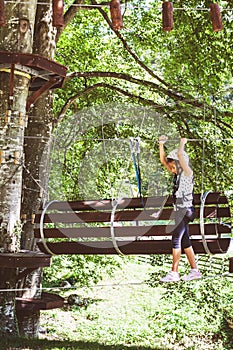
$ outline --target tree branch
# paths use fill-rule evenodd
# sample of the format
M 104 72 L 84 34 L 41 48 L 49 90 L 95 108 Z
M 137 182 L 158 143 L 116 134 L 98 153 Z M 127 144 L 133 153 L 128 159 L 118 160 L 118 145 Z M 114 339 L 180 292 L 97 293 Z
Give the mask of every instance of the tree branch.
M 164 86 L 169 87 L 169 84 L 168 84 L 161 78 L 153 72 L 150 68 L 146 66 L 132 50 L 127 43 L 123 37 L 120 32 L 113 29 L 112 23 L 105 11 L 101 8 L 98 8 L 98 10 L 104 18 L 105 20 L 113 31 L 114 31 L 116 35 L 119 39 L 122 42 L 123 46 L 138 64 L 148 73 L 154 78 L 164 85 Z M 92 4 L 96 4 L 98 3 L 94 0 L 91 0 Z
M 55 124 L 56 124 L 61 121 L 64 117 L 67 111 L 74 102 L 79 98 L 86 94 L 89 94 L 90 92 L 99 88 L 106 88 L 119 93 L 134 100 L 136 100 L 143 105 L 152 107 L 158 109 L 161 113 L 166 113 L 166 117 L 171 120 L 173 119 L 169 114 L 170 111 L 171 113 L 171 107 L 173 110 L 174 106 L 170 106 L 157 104 L 152 100 L 143 98 L 143 97 L 135 95 L 116 86 L 115 86 L 102 82 L 93 85 L 85 89 L 70 97 L 63 106 L 56 120 L 55 119 Z M 221 129 L 221 124 L 228 128 L 231 128 L 230 125 L 226 124 L 219 118 L 217 122 L 218 122 L 218 128 Z M 207 121 L 213 125 L 215 125 L 215 119 L 211 118 L 206 118 L 206 122 Z M 192 115 L 192 118 L 201 121 L 201 117 L 196 116 Z M 210 110 L 213 109 L 211 106 L 209 106 Z M 185 122 L 184 119 L 183 122 Z
M 79 98 L 84 95 L 89 93 L 94 90 L 100 88 L 106 88 L 120 93 L 125 96 L 132 98 L 130 99 L 135 99 L 139 101 L 141 103 L 148 106 L 152 106 L 156 108 L 160 108 L 162 110 L 166 107 L 155 103 L 154 101 L 137 96 L 115 86 L 110 85 L 103 82 L 100 82 L 89 87 L 69 98 L 63 106 L 60 112 L 56 121 L 57 124 L 65 115 L 70 106 L 74 103 L 77 98 Z
M 135 84 L 142 85 L 160 92 L 171 98 L 175 101 L 180 102 L 191 105 L 198 108 L 202 108 L 206 107 L 210 110 L 214 110 L 214 107 L 210 106 L 207 106 L 205 102 L 199 101 L 191 96 L 184 97 L 181 93 L 173 91 L 173 89 L 162 79 L 158 76 L 146 66 L 132 50 L 127 43 L 119 31 L 115 31 L 112 26 L 111 20 L 109 18 L 106 12 L 100 7 L 98 7 L 98 10 L 119 39 L 122 42 L 123 46 L 138 64 L 148 73 L 154 78 L 164 85 L 164 87 L 150 81 L 143 80 L 131 77 L 130 75 L 124 73 L 108 72 L 76 72 L 70 73 L 67 77 L 68 80 L 74 77 L 83 77 L 87 78 L 100 77 L 107 77 L 125 80 Z M 105 83 L 99 83 L 90 87 L 79 94 L 84 94 L 91 90 L 95 88 L 101 87 L 108 87 L 108 88 L 119 92 L 129 97 L 136 98 L 142 101 L 148 101 L 148 105 L 156 105 L 153 101 L 144 99 L 136 96 L 119 88 L 109 85 Z M 67 11 L 65 15 L 64 21 L 65 23 L 63 28 L 58 30 L 57 36 L 57 40 L 58 40 L 62 32 L 74 17 L 81 7 L 71 5 Z M 231 127 L 222 120 L 221 116 L 228 116 L 232 117 L 233 113 L 229 112 L 224 112 L 216 111 L 219 115 L 218 122 L 227 128 Z M 82 4 L 84 0 L 75 0 L 73 4 L 74 5 Z M 95 5 L 99 5 L 95 0 L 91 0 L 91 4 Z M 85 9 L 93 10 L 93 7 L 88 8 L 86 4 Z M 107 5 L 105 4 L 109 4 L 105 2 L 100 4 Z M 74 100 L 78 97 L 74 98 Z M 69 99 L 67 102 L 69 103 Z
M 90 72 L 72 72 L 68 74 L 66 79 L 69 80 L 75 77 L 93 78 L 96 77 L 107 77 L 119 79 L 131 82 L 132 83 L 145 86 L 153 89 L 154 90 L 159 91 L 163 93 L 167 96 L 171 98 L 176 101 L 181 101 L 191 105 L 199 108 L 203 108 L 203 102 L 199 102 L 198 100 L 194 99 L 187 99 L 187 100 L 181 95 L 180 94 L 163 87 L 153 82 L 142 79 L 138 79 L 133 77 L 128 74 L 124 73 L 110 72 L 96 71 L 92 71 Z

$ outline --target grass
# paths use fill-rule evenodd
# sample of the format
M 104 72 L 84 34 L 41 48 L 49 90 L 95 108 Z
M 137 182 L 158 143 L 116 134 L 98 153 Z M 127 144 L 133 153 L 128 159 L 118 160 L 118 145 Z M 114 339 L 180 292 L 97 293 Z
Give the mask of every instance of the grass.
M 40 339 L 34 340 L 21 339 L 1 340 L 2 345 L 1 349 L 45 349 L 110 350 L 147 350 L 164 349 L 184 350 L 182 349 L 215 350 L 232 349 L 233 339 L 233 331 L 229 328 L 224 316 L 224 309 L 230 310 L 232 305 L 232 280 L 228 284 L 224 279 L 210 280 L 206 279 L 188 283 L 183 282 L 164 286 L 157 282 L 161 272 L 160 268 L 134 260 L 126 262 L 123 270 L 118 270 L 113 278 L 104 280 L 93 288 L 82 288 L 76 291 L 70 290 L 65 293 L 66 301 L 71 294 L 76 294 L 76 300 L 83 306 L 68 305 L 62 310 L 41 311 L 41 326 L 46 332 L 40 335 Z M 150 278 L 151 285 L 144 282 Z

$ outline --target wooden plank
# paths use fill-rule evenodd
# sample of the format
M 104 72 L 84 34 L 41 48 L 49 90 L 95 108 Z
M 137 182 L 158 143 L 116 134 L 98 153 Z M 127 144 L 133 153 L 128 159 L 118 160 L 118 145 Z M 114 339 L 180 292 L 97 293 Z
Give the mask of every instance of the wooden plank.
M 83 212 L 69 212 L 51 213 L 45 214 L 44 219 L 44 223 L 91 223 L 110 222 L 111 218 L 111 212 L 101 211 L 85 211 Z M 148 221 L 167 220 L 172 219 L 173 208 L 165 208 L 160 212 L 155 209 L 139 210 L 123 210 L 117 211 L 114 216 L 114 222 L 127 221 Z M 204 217 L 210 218 L 219 217 L 230 217 L 229 208 L 218 208 L 217 211 L 215 207 L 211 206 L 204 209 Z M 200 215 L 200 209 L 195 207 L 195 212 L 197 219 Z M 41 217 L 37 214 L 35 222 L 39 223 Z M 154 218 L 154 214 L 158 214 L 158 218 Z
M 25 268 L 23 267 L 30 268 L 49 267 L 51 264 L 51 256 L 48 254 L 42 252 L 22 251 L 21 252 L 15 253 L 1 253 L 0 256 L 0 267 L 3 268 L 20 268 L 18 267 Z
M 92 237 L 101 237 L 106 238 L 111 236 L 110 230 L 110 226 L 106 227 L 91 227 L 69 228 L 52 228 L 44 229 L 44 234 L 45 238 L 78 238 L 87 237 L 85 238 Z M 134 236 L 134 237 L 145 236 L 166 235 L 166 225 L 158 225 L 154 226 L 129 226 L 115 227 L 114 232 L 115 236 L 119 237 L 123 237 Z M 35 237 L 40 238 L 40 230 L 35 228 Z
M 111 222 L 111 212 L 100 211 L 96 211 L 90 212 L 85 211 L 81 212 L 56 213 L 46 214 L 44 217 L 44 223 L 54 223 L 58 222 L 63 223 L 76 223 Z M 114 221 L 135 221 L 135 220 L 139 221 L 150 220 L 150 221 L 157 220 L 150 216 L 156 212 L 153 208 L 149 210 L 131 210 L 117 211 L 114 216 Z M 161 220 L 167 220 L 171 217 L 172 209 L 168 208 L 169 209 L 164 209 L 159 218 Z M 38 222 L 38 217 L 36 217 L 36 222 Z
M 58 295 L 50 293 L 47 293 L 43 292 L 41 296 L 41 299 L 25 298 L 21 298 L 17 297 L 16 300 L 16 309 L 18 313 L 29 314 L 32 312 L 40 310 L 47 310 L 57 308 L 63 308 L 64 306 L 64 298 Z
M 17 52 L 17 53 L 13 52 L 5 51 L 0 50 L 0 63 L 19 64 L 30 67 L 32 67 L 39 70 L 46 70 L 59 76 L 66 77 L 67 67 L 40 55 L 36 54 L 21 53 Z
M 229 207 L 219 207 L 217 210 L 217 217 L 220 218 L 227 217 L 231 218 L 231 214 L 230 209 Z
M 228 200 L 226 196 L 225 195 L 220 193 L 221 192 L 212 192 L 211 194 L 210 192 L 206 199 L 206 205 L 213 204 L 228 204 Z M 194 203 L 196 204 L 200 204 L 201 202 L 201 194 L 199 198 L 194 196 Z
M 111 218 L 111 212 L 95 211 L 94 212 L 62 213 L 56 213 L 46 214 L 44 218 L 44 222 L 47 223 L 59 222 L 66 223 L 76 223 L 74 222 L 82 223 L 105 222 L 110 222 Z M 117 211 L 114 216 L 114 221 L 132 221 L 139 220 L 137 221 L 147 220 L 154 221 L 155 219 L 149 215 L 155 214 L 155 210 L 126 210 L 122 211 Z M 168 210 L 165 214 L 165 210 L 161 216 L 161 219 L 169 219 L 170 215 L 171 215 L 172 209 L 168 209 Z
M 71 242 L 47 243 L 48 247 L 56 254 L 77 254 L 92 255 L 101 254 L 108 255 L 117 254 L 117 253 L 111 241 L 105 241 L 99 242 L 100 241 L 96 242 L 81 243 Z M 152 241 L 130 241 L 118 242 L 119 248 L 125 254 L 171 254 L 171 241 Z M 45 250 L 42 243 L 38 243 L 39 248 L 43 251 Z
M 57 228 L 45 228 L 43 231 L 45 238 L 65 238 L 100 237 L 111 237 L 110 226 L 107 227 L 80 227 L 76 228 L 72 227 L 63 228 L 65 227 Z M 133 236 L 137 237 L 144 236 L 168 236 L 172 234 L 172 225 L 169 225 L 169 233 L 167 232 L 168 228 L 166 224 L 162 225 L 158 225 L 138 226 L 134 225 L 130 226 L 114 227 L 114 235 L 117 237 L 124 237 Z M 217 224 L 213 223 L 205 224 L 205 235 L 213 235 L 217 233 L 222 234 L 231 234 L 231 228 L 225 225 Z M 190 235 L 201 235 L 200 228 L 200 224 L 190 224 L 189 227 Z M 35 229 L 34 234 L 36 238 L 41 238 L 40 229 Z
M 87 211 L 92 210 L 90 211 L 98 210 L 96 211 L 103 210 L 112 210 L 113 207 L 111 199 L 102 199 L 100 200 L 91 200 L 69 201 L 62 201 L 54 202 L 49 206 L 49 210 L 68 211 Z M 140 198 L 125 198 L 120 200 L 117 207 L 119 209 L 128 209 L 147 208 L 151 207 L 156 208 L 160 208 L 164 202 L 167 197 L 163 196 L 158 196 L 156 197 L 149 197 L 143 198 L 143 203 Z M 172 206 L 173 202 L 172 196 L 169 196 L 166 201 L 165 206 Z
M 223 254 L 227 253 L 228 249 L 229 248 L 231 239 L 229 238 L 220 238 L 218 239 L 207 239 L 206 241 L 209 249 L 212 254 Z M 202 240 L 192 240 L 192 244 L 195 254 L 206 254 L 206 252 L 203 246 Z
M 112 199 L 100 199 L 98 200 L 90 200 L 68 201 L 59 201 L 51 203 L 49 210 L 69 211 L 102 210 L 112 210 Z M 168 207 L 173 205 L 173 200 L 172 196 L 156 196 L 152 197 L 146 197 L 142 200 L 139 198 L 124 198 L 119 201 L 118 205 L 118 209 L 126 209 L 153 208 L 160 208 L 161 206 Z M 226 196 L 220 195 L 217 191 L 216 193 L 210 193 L 206 200 L 206 205 L 213 204 L 227 204 L 228 202 Z M 199 206 L 201 203 L 201 194 L 194 194 L 194 205 Z M 164 202 L 167 197 L 167 199 L 164 204 Z
M 78 211 L 101 210 L 111 210 L 113 206 L 112 205 L 112 199 L 101 199 L 99 200 L 90 200 L 68 201 L 59 201 L 51 203 L 49 210 L 68 211 Z M 142 200 L 139 198 L 125 198 L 120 200 L 117 207 L 119 209 L 124 209 L 151 208 L 161 208 L 161 206 L 167 207 L 173 205 L 173 200 L 172 196 L 155 196 L 151 197 L 146 197 Z M 210 193 L 206 200 L 206 205 L 213 204 L 227 204 L 228 202 L 226 196 L 222 195 L 218 193 Z M 201 194 L 194 194 L 194 204 L 198 206 L 201 204 Z M 166 200 L 164 204 L 165 198 Z
M 113 245 L 112 241 L 105 241 L 99 242 L 88 242 L 84 243 L 74 242 L 67 242 L 47 243 L 50 250 L 55 254 L 77 254 L 92 255 L 101 254 L 108 255 L 117 254 L 116 250 Z M 122 253 L 126 255 L 143 254 L 171 254 L 171 240 L 147 240 L 129 241 L 126 240 L 122 241 L 118 241 L 118 246 Z M 212 253 L 217 254 L 226 253 L 230 244 L 230 238 L 222 238 L 224 239 L 212 240 L 207 240 L 208 246 Z M 196 254 L 204 254 L 206 253 L 201 240 L 192 240 L 193 249 Z M 41 242 L 37 244 L 42 251 L 46 252 L 46 250 Z

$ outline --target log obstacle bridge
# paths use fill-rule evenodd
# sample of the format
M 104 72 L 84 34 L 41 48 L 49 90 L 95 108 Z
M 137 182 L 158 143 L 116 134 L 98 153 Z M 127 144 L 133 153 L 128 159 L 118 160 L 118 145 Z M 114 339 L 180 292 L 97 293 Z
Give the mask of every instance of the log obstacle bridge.
M 173 225 L 172 217 L 173 209 L 173 200 L 171 196 L 166 197 L 153 197 L 143 198 L 143 202 L 140 198 L 127 198 L 119 200 L 113 205 L 112 200 L 60 201 L 51 201 L 41 212 L 36 215 L 34 235 L 38 240 L 38 246 L 43 253 L 52 255 L 61 254 L 119 254 L 128 255 L 137 254 L 141 255 L 152 254 L 172 254 L 171 240 Z M 196 219 L 189 226 L 192 243 L 195 254 L 227 254 L 231 239 L 231 214 L 227 198 L 223 193 L 209 192 L 204 195 L 194 194 L 194 200 Z
M 123 198 L 113 205 L 112 200 L 53 201 L 47 204 L 36 216 L 34 233 L 40 251 L 34 252 L 24 251 L 16 253 L 6 253 L 0 254 L 0 266 L 6 268 L 19 268 L 18 280 L 39 267 L 47 267 L 51 265 L 51 259 L 53 255 L 62 254 L 119 254 L 126 255 L 171 254 L 172 250 L 171 244 L 173 201 L 172 196 L 166 197 L 156 197 L 140 198 Z M 226 254 L 231 243 L 231 215 L 227 197 L 223 194 L 215 192 L 194 195 L 194 201 L 196 218 L 193 223 L 189 223 L 191 240 L 195 254 Z M 35 311 L 64 307 L 64 299 L 58 295 L 50 293 L 42 293 L 41 299 L 16 298 L 16 304 L 17 312 L 24 315 Z M 229 257 L 229 272 L 233 274 L 233 257 Z

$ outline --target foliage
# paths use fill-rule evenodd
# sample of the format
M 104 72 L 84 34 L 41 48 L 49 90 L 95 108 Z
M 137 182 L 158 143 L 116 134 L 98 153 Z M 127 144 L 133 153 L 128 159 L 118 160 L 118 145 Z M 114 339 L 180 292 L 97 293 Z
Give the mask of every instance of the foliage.
M 217 339 L 222 342 L 229 341 L 228 336 L 225 332 L 224 323 L 226 323 L 225 315 L 226 309 L 226 304 L 228 309 L 232 301 L 232 281 L 223 278 L 219 279 L 208 279 L 200 281 L 194 281 L 189 283 L 183 282 L 176 284 L 177 285 L 171 284 L 165 285 L 163 294 L 158 305 L 158 309 L 153 316 L 156 325 L 160 324 L 160 336 L 167 337 L 167 334 L 173 334 L 176 342 L 194 334 L 198 334 L 201 338 L 207 334 L 212 335 L 213 340 Z M 155 333 L 158 328 L 159 327 L 155 327 Z
M 45 287 L 64 286 L 68 285 L 73 286 L 87 286 L 98 283 L 106 274 L 112 275 L 121 265 L 121 260 L 116 257 L 98 256 L 89 256 L 77 255 L 73 256 L 67 255 L 60 256 L 53 257 L 53 266 L 48 268 L 44 268 L 44 273 L 43 284 Z
M 213 32 L 208 11 L 199 11 L 198 8 L 207 8 L 210 1 L 178 1 L 174 6 L 185 10 L 174 10 L 174 30 L 168 33 L 161 30 L 161 3 L 141 1 L 139 7 L 138 0 L 130 1 L 124 12 L 124 29 L 119 33 L 113 32 L 107 23 L 110 11 L 106 8 L 78 12 L 75 18 L 65 30 L 58 43 L 56 55 L 58 60 L 69 67 L 70 75 L 64 88 L 58 92 L 55 102 L 55 113 L 62 118 L 61 107 L 66 105 L 67 99 L 76 96 L 65 112 L 67 126 L 72 124 L 76 131 L 72 145 L 66 151 L 66 159 L 58 167 L 65 167 L 61 177 L 65 193 L 72 198 L 116 196 L 116 190 L 112 192 L 112 188 L 118 187 L 119 178 L 128 176 L 135 192 L 137 185 L 132 164 L 127 171 L 122 170 L 130 155 L 124 159 L 118 143 L 116 151 L 107 153 L 108 162 L 103 165 L 104 153 L 98 151 L 104 148 L 103 140 L 103 130 L 105 138 L 125 140 L 132 136 L 140 136 L 154 159 L 155 164 L 159 163 L 155 140 L 159 132 L 166 133 L 165 123 L 176 127 L 175 140 L 181 135 L 194 140 L 187 145 L 195 174 L 195 192 L 205 189 L 232 191 L 231 173 L 232 147 L 231 130 L 232 106 L 231 102 L 232 60 L 231 50 L 233 17 L 231 12 L 227 10 L 230 6 L 229 1 L 220 1 L 223 16 L 224 30 L 217 33 Z M 151 163 L 142 153 L 141 158 L 142 179 L 144 195 L 147 194 L 149 181 L 153 178 L 155 182 L 162 182 L 153 174 L 160 174 L 160 167 L 146 168 Z M 145 106 L 147 122 L 140 129 L 132 118 L 129 124 L 125 118 L 126 104 L 135 110 Z M 122 124 L 106 116 L 106 110 L 110 115 L 113 110 L 117 105 L 119 110 L 115 116 Z M 57 136 L 64 136 L 64 127 L 58 126 Z M 83 184 L 83 174 L 90 174 Z M 160 129 L 158 121 L 163 118 L 164 122 Z M 101 129 L 100 115 L 105 124 Z M 157 127 L 152 121 L 152 110 Z M 97 88 L 95 84 L 104 84 Z M 72 123 L 75 115 L 76 124 Z M 87 130 L 87 119 L 90 125 Z M 105 76 L 101 72 L 111 74 Z M 97 166 L 98 162 L 104 166 Z
M 56 131 L 51 171 L 52 173 L 50 187 L 60 195 L 64 195 L 68 199 L 86 198 L 87 199 L 112 197 L 137 195 L 138 187 L 129 139 L 140 137 L 140 158 L 139 162 L 141 170 L 142 186 L 143 195 L 165 194 L 167 190 L 166 186 L 161 183 L 160 179 L 163 175 L 161 169 L 161 165 L 158 161 L 157 139 L 161 128 L 173 139 L 177 137 L 177 131 L 172 124 L 167 125 L 165 120 L 151 109 L 128 104 L 112 104 L 86 109 L 69 118 L 69 123 L 65 120 L 60 123 Z M 159 181 L 160 185 L 154 181 L 156 177 Z M 136 150 L 134 146 L 134 154 L 137 159 Z M 128 189 L 123 186 L 128 182 Z
M 232 346 L 233 334 L 226 321 L 226 309 L 230 310 L 232 303 L 232 279 L 221 278 L 162 285 L 158 284 L 158 276 L 152 274 L 151 282 L 153 286 L 143 282 L 153 270 L 149 264 L 141 263 L 132 260 L 124 265 L 124 269 L 118 271 L 112 279 L 105 279 L 100 285 L 90 289 L 84 288 L 76 290 L 81 296 L 88 297 L 92 301 L 86 307 L 67 306 L 62 310 L 52 310 L 43 312 L 41 323 L 42 327 L 46 327 L 46 340 L 39 339 L 37 343 L 31 342 L 30 347 L 34 349 L 38 348 L 45 349 L 66 349 L 133 350 L 177 349 L 184 350 L 188 349 L 213 350 L 230 350 Z M 74 291 L 67 291 L 65 295 L 67 301 Z M 21 341 L 17 343 L 27 345 L 27 341 Z

